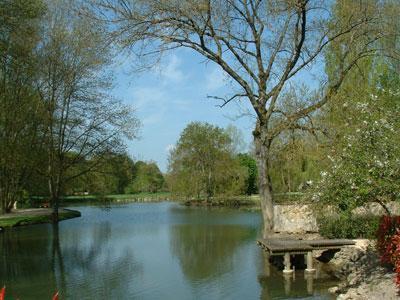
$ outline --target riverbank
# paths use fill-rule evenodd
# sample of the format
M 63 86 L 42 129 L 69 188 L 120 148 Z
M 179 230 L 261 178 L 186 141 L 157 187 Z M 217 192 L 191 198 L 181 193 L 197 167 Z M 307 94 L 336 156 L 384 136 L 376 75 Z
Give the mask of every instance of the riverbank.
M 214 198 L 210 201 L 204 200 L 191 200 L 183 201 L 184 206 L 197 207 L 221 207 L 238 208 L 242 208 L 250 210 L 260 210 L 260 201 L 258 195 L 251 196 L 241 196 L 222 198 Z
M 0 227 L 4 228 L 29 225 L 47 223 L 52 223 L 52 209 L 48 208 L 35 208 L 33 209 L 21 209 L 15 210 L 8 214 L 0 215 Z M 67 209 L 59 209 L 59 219 L 60 221 L 78 217 L 82 216 L 79 211 Z
M 375 249 L 375 245 L 374 241 L 368 240 L 356 240 L 356 246 L 347 247 L 336 253 L 333 257 L 327 264 L 333 275 L 343 281 L 339 285 L 328 289 L 331 293 L 337 296 L 337 299 L 344 300 L 380 299 L 384 300 L 399 299 L 398 292 L 395 282 L 395 275 L 393 271 L 381 266 L 380 261 Z
M 157 202 L 166 201 L 170 200 L 170 192 L 163 192 L 151 193 L 143 192 L 145 193 L 127 194 L 99 195 L 71 195 L 62 197 L 60 200 L 61 203 L 81 203 L 94 202 L 98 203 L 107 202 L 123 202 L 127 203 L 132 202 Z M 41 203 L 46 202 L 46 197 L 32 197 L 30 200 L 32 206 L 37 206 Z

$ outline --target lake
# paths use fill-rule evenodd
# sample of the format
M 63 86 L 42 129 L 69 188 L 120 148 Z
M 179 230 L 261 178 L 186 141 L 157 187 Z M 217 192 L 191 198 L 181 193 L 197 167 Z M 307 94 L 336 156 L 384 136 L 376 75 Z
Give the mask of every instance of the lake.
M 59 290 L 61 299 L 224 299 L 332 299 L 327 293 L 327 288 L 335 284 L 329 277 L 317 275 L 305 278 L 303 270 L 296 271 L 294 276 L 286 279 L 280 271 L 266 263 L 263 252 L 256 246 L 256 240 L 260 235 L 262 219 L 260 213 L 229 209 L 188 208 L 175 203 L 163 202 L 159 203 L 136 203 L 106 207 L 94 206 L 72 207 L 82 212 L 82 217 L 61 222 L 58 226 L 46 224 L 15 228 L 0 234 L 0 286 L 5 284 L 7 288 L 7 299 L 50 299 L 55 290 Z

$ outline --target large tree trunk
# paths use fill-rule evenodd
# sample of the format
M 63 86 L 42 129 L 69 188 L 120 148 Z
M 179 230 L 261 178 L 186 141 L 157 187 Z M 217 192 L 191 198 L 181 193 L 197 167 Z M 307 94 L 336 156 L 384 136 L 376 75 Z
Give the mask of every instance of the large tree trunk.
M 253 133 L 254 137 L 256 157 L 258 169 L 259 187 L 259 193 L 264 224 L 264 228 L 263 232 L 264 238 L 273 232 L 274 224 L 274 203 L 273 199 L 272 186 L 269 174 L 269 157 L 271 144 L 272 140 L 268 137 L 267 132 L 267 128 L 260 126 L 258 122 L 256 128 Z

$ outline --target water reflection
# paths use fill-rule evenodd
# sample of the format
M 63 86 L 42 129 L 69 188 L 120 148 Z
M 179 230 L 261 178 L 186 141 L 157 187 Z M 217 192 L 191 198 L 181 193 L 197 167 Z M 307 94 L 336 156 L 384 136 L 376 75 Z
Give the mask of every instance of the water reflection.
M 319 272 L 313 273 L 308 273 L 301 270 L 296 271 L 291 274 L 283 274 L 282 268 L 276 268 L 275 265 L 270 262 L 271 258 L 264 252 L 260 255 L 260 259 L 263 263 L 259 265 L 264 267 L 259 272 L 258 281 L 262 289 L 261 290 L 260 299 L 268 300 L 271 299 L 294 299 L 298 298 L 305 299 L 303 298 L 318 299 L 332 299 L 326 292 L 327 288 L 336 284 L 336 282 L 327 275 L 319 270 L 319 265 L 316 266 Z
M 200 226 L 185 224 L 183 225 L 176 225 L 171 228 L 171 244 L 172 252 L 179 260 L 183 272 L 187 278 L 194 282 L 199 280 L 212 279 L 232 270 L 234 263 L 234 254 L 238 247 L 244 244 L 255 236 L 254 231 L 239 225 L 224 225 Z
M 132 249 L 111 243 L 111 226 L 109 222 L 105 222 L 86 230 L 66 230 L 60 225 L 42 225 L 29 228 L 20 228 L 7 231 L 0 236 L 0 241 L 2 248 L 2 262 L 0 268 L 0 284 L 4 283 L 7 287 L 7 294 L 23 299 L 50 299 L 55 290 L 59 290 L 62 299 L 92 299 L 96 297 L 103 299 L 121 299 L 129 295 L 126 289 L 138 275 L 141 271 L 141 266 L 135 259 Z
M 83 217 L 61 222 L 58 226 L 40 225 L 13 229 L 0 234 L 0 285 L 7 284 L 7 294 L 14 299 L 50 299 L 55 290 L 60 290 L 61 299 L 220 299 L 287 299 L 312 295 L 311 299 L 327 299 L 323 279 L 305 278 L 303 272 L 296 272 L 295 277 L 285 281 L 281 271 L 270 265 L 254 242 L 260 234 L 261 220 L 260 214 L 231 210 L 208 210 L 184 208 L 172 203 L 130 204 L 122 206 L 112 205 L 110 211 L 93 207 L 79 207 Z

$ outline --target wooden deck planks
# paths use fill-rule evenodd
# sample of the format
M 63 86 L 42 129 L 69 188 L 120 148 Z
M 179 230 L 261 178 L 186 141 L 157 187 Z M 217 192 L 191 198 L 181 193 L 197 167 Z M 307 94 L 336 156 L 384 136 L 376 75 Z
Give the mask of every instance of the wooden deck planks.
M 285 252 L 294 253 L 305 253 L 313 250 L 334 249 L 339 249 L 344 246 L 353 245 L 356 243 L 352 240 L 340 239 L 331 239 L 307 240 L 285 239 L 272 238 L 270 239 L 259 239 L 257 243 L 265 250 L 269 251 L 271 255 L 276 254 L 281 254 Z

